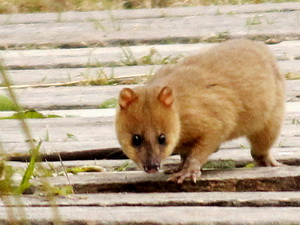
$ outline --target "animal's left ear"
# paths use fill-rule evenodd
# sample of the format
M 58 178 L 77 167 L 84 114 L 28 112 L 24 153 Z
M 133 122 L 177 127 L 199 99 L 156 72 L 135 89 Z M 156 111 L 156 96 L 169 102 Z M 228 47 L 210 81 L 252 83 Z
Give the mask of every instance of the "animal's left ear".
M 158 98 L 158 100 L 166 106 L 170 106 L 172 105 L 174 101 L 174 97 L 173 94 L 172 89 L 167 86 L 164 86 L 159 93 Z

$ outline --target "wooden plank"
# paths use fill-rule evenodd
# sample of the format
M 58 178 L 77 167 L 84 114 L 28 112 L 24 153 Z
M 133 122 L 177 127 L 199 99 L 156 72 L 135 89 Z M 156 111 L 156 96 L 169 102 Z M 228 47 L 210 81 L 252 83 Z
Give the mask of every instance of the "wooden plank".
M 77 109 L 73 110 L 69 109 L 70 110 L 44 110 L 38 111 L 42 114 L 46 116 L 52 115 L 56 115 L 62 117 L 78 117 L 93 118 L 98 117 L 98 120 L 99 119 L 103 118 L 104 122 L 108 120 L 112 122 L 114 120 L 115 112 L 115 108 L 101 108 L 97 109 Z M 15 112 L 16 111 L 0 111 L 0 117 L 8 117 L 12 116 Z M 291 111 L 291 113 L 289 113 L 289 117 L 293 118 L 296 117 L 297 112 Z M 294 103 L 298 104 L 297 102 L 291 102 L 293 103 L 288 103 L 289 105 Z M 299 104 L 299 115 L 300 117 L 300 102 Z
M 85 167 L 92 166 L 100 167 L 104 169 L 105 171 L 110 172 L 114 171 L 119 168 L 121 167 L 125 167 L 123 171 L 128 171 L 139 170 L 135 164 L 131 160 L 127 159 L 106 159 L 96 160 L 98 159 L 90 160 L 86 160 L 82 159 L 80 160 L 73 160 L 57 161 L 37 162 L 37 167 L 35 168 L 40 168 L 40 165 L 41 166 L 46 169 L 54 169 L 57 171 L 64 171 L 64 168 Z M 10 165 L 11 166 L 15 169 L 20 169 L 20 171 L 25 170 L 28 166 L 28 162 L 14 161 L 5 161 L 6 165 Z M 166 162 L 168 166 L 169 165 L 177 163 L 179 163 L 179 159 L 180 160 L 178 156 L 171 156 Z
M 64 224 L 80 225 L 81 224 L 167 224 L 204 224 L 208 225 L 219 224 L 236 225 L 243 224 L 247 225 L 270 224 L 287 225 L 285 224 L 296 225 L 300 223 L 299 211 L 299 207 L 268 207 L 263 209 L 252 207 L 243 207 L 239 208 L 233 207 L 99 207 L 92 207 L 63 207 L 59 208 L 59 213 Z M 29 208 L 24 208 L 25 214 L 31 224 L 53 224 L 53 209 L 48 207 L 31 207 Z M 8 221 L 7 209 L 1 207 L 0 212 L 0 223 L 5 224 L 10 224 Z M 16 214 L 17 218 L 22 218 L 19 213 L 21 209 L 17 207 L 11 209 Z
M 78 142 L 74 141 L 58 142 L 43 142 L 42 146 L 39 151 L 43 159 L 47 159 L 49 161 L 59 161 L 61 157 L 63 160 L 80 160 L 91 159 L 89 160 L 99 159 L 124 158 L 124 155 L 120 149 L 119 144 L 116 140 L 111 141 L 107 142 L 97 140 L 99 141 L 82 141 Z M 4 152 L 7 158 L 11 160 L 25 161 L 29 161 L 29 152 L 30 148 L 27 143 L 3 143 Z
M 114 119 L 114 109 L 94 110 L 100 114 L 91 117 L 87 115 L 83 117 L 76 117 L 41 119 L 37 119 L 27 120 L 32 131 L 33 137 L 36 141 L 44 140 L 40 152 L 47 157 L 48 160 L 58 160 L 58 152 L 63 159 L 86 159 L 105 158 L 111 155 L 121 157 L 120 152 L 120 146 L 117 140 L 113 125 Z M 28 152 L 29 148 L 21 129 L 18 121 L 14 120 L 2 120 L 0 125 L 1 131 L 1 138 L 4 149 L 7 153 L 8 157 L 15 159 L 21 159 L 28 156 Z M 300 140 L 299 119 L 300 121 L 299 107 L 299 103 L 295 102 L 287 102 L 287 112 L 286 119 L 281 134 L 274 147 L 284 148 L 299 147 Z M 249 144 L 244 138 L 240 138 L 233 141 L 224 143 L 220 149 L 249 149 Z M 67 110 L 63 112 L 68 115 L 73 115 Z M 82 112 L 79 109 L 79 114 Z M 56 114 L 54 110 L 52 113 Z
M 52 118 L 50 119 L 33 119 L 27 120 L 34 138 L 37 140 L 43 139 L 47 136 L 47 140 L 53 142 L 59 142 L 70 141 L 74 142 L 79 141 L 94 141 L 105 142 L 116 140 L 115 130 L 112 122 L 107 123 L 100 119 L 96 118 Z M 3 138 L 3 143 L 16 142 L 24 142 L 24 137 L 22 131 L 20 127 L 19 121 L 15 120 L 1 120 L 1 132 L 2 130 L 1 138 Z M 282 129 L 281 136 L 283 139 L 293 137 L 297 138 L 300 135 L 299 124 L 285 124 Z M 72 134 L 73 138 L 68 138 L 67 134 Z M 245 144 L 245 142 L 241 142 L 240 145 Z
M 83 129 L 90 128 L 91 133 L 86 133 L 81 136 L 77 136 L 79 141 L 81 137 L 84 139 L 84 137 L 90 137 L 93 139 L 97 137 L 102 134 L 104 138 L 110 138 L 106 140 L 115 139 L 115 137 L 111 138 L 108 137 L 114 132 L 113 122 L 112 118 L 99 117 L 95 118 L 75 118 L 69 117 L 71 118 L 56 118 L 34 119 L 28 119 L 27 122 L 31 128 L 32 132 L 36 132 L 36 134 L 40 134 L 42 136 L 37 136 L 36 138 L 42 137 L 44 132 L 48 129 L 49 139 L 53 138 L 53 140 L 57 139 L 58 140 L 62 138 L 61 134 L 70 133 L 68 129 L 74 129 L 76 126 L 79 129 Z M 1 131 L 5 131 L 8 136 L 12 134 L 16 135 L 16 140 L 22 139 L 21 130 L 17 131 L 20 127 L 19 120 L 1 120 Z M 81 133 L 80 132 L 74 132 L 74 137 Z M 59 133 L 57 133 L 59 127 L 62 131 Z M 5 140 L 9 137 L 3 136 Z M 101 131 L 103 128 L 103 134 Z
M 43 142 L 40 152 L 46 155 L 49 160 L 58 159 L 58 152 L 62 157 L 64 159 L 87 159 L 104 158 L 111 154 L 115 153 L 119 155 L 119 149 L 120 147 L 116 139 L 114 130 L 111 125 L 105 125 L 93 126 L 93 124 L 86 124 L 85 127 L 78 127 L 79 121 L 72 126 L 72 120 L 67 121 L 65 127 L 62 119 L 57 119 L 58 124 L 47 125 L 41 121 L 34 120 L 36 126 L 30 126 L 34 133 L 33 137 L 37 140 L 44 139 L 47 135 L 49 140 Z M 2 124 L 4 129 L 1 135 L 3 147 L 6 150 L 9 157 L 17 158 L 27 156 L 29 148 L 23 137 L 22 131 L 15 122 L 15 126 L 6 126 L 6 124 Z M 284 160 L 289 148 L 299 146 L 299 130 L 298 125 L 293 125 L 291 126 L 286 126 L 283 131 L 281 136 L 276 143 L 274 147 L 282 151 L 283 156 L 276 156 L 276 158 Z M 221 149 L 240 149 L 237 152 L 229 155 L 224 158 L 235 160 L 235 157 L 232 157 L 235 153 L 240 159 L 245 153 L 250 160 L 249 150 L 245 151 L 241 150 L 244 149 L 249 149 L 249 145 L 245 139 L 241 138 L 230 142 L 224 143 L 221 147 Z M 291 159 L 295 159 L 300 158 L 294 153 L 286 156 Z M 68 138 L 68 134 L 73 134 L 74 138 Z M 91 132 L 88 135 L 86 131 L 87 129 Z M 59 124 L 61 121 L 61 127 Z M 41 124 L 39 128 L 39 123 Z
M 209 159 L 210 162 L 225 161 L 230 161 L 234 163 L 236 167 L 242 167 L 250 163 L 253 163 L 253 159 L 250 154 L 250 149 L 246 150 L 236 148 L 228 149 L 224 148 L 213 154 Z M 275 147 L 271 149 L 272 154 L 276 159 L 285 164 L 290 165 L 300 165 L 299 154 L 299 146 L 295 147 L 287 147 L 279 148 Z M 168 164 L 166 164 L 166 168 L 168 165 L 172 166 L 176 164 L 176 160 L 175 162 L 171 162 Z M 178 162 L 179 164 L 179 159 Z
M 26 45 L 37 46 L 49 45 L 56 46 L 63 46 L 67 45 L 74 46 L 78 46 L 99 45 L 97 46 L 114 45 L 124 43 L 156 43 L 166 41 L 187 42 L 191 40 L 212 40 L 219 39 L 222 35 L 228 37 L 245 37 L 264 40 L 272 38 L 287 40 L 297 40 L 300 35 L 298 17 L 298 12 L 274 12 L 255 14 L 235 14 L 207 15 L 184 17 L 170 17 L 139 19 L 102 21 L 95 21 L 71 23 L 61 22 L 45 24 L 36 23 L 34 24 L 18 24 L 0 25 L 1 32 L 0 35 L 0 47 L 7 48 L 17 46 L 21 47 Z M 253 20 L 259 16 L 259 24 L 253 25 Z M 13 35 L 16 33 L 20 35 Z
M 199 206 L 209 206 L 232 207 L 244 207 L 248 206 L 257 207 L 278 207 L 283 206 L 300 207 L 300 197 L 299 192 L 203 192 L 199 193 L 195 192 L 182 192 L 180 193 L 151 193 L 150 195 L 147 193 L 114 193 L 78 194 L 70 195 L 66 197 L 58 196 L 55 199 L 57 206 L 62 207 L 78 206 L 83 207 L 93 206 L 98 207 L 104 207 L 137 206 L 141 207 L 152 206 L 162 206 L 166 207 L 173 206 L 188 206 L 192 207 Z M 0 202 L 0 207 L 25 206 L 25 207 L 50 206 L 48 199 L 44 197 L 36 196 L 25 196 L 20 196 L 18 200 L 13 196 L 3 196 L 6 200 L 7 204 Z
M 299 191 L 300 167 L 294 166 L 286 166 L 282 167 L 277 167 L 242 169 L 233 169 L 217 170 L 203 171 L 202 176 L 198 178 L 196 184 L 191 181 L 187 181 L 181 184 L 180 185 L 172 182 L 166 182 L 168 176 L 161 172 L 154 174 L 147 174 L 144 172 L 128 172 L 114 172 L 92 173 L 79 174 L 74 176 L 69 176 L 69 180 L 65 177 L 51 177 L 46 180 L 55 186 L 72 185 L 76 193 L 120 192 L 177 192 L 222 191 L 220 192 L 229 191 L 239 192 L 250 191 Z M 35 185 L 38 185 L 39 181 L 43 181 L 43 178 L 32 180 Z
M 66 68 L 44 69 L 38 69 L 16 70 L 7 70 L 12 84 L 17 85 L 23 85 L 46 84 L 61 83 L 73 81 L 78 81 L 103 78 L 104 74 L 108 77 L 128 79 L 133 78 L 133 79 L 138 76 L 142 76 L 154 74 L 161 65 L 147 65 L 143 66 L 133 66 L 111 67 L 85 68 Z M 300 74 L 300 65 L 297 60 L 285 60 L 283 61 L 278 61 L 279 66 L 283 74 L 291 73 L 296 74 Z
M 71 134 L 74 136 L 74 140 L 79 141 L 96 141 L 98 140 L 105 141 L 116 140 L 115 132 L 113 124 L 113 117 L 93 117 L 91 118 L 60 118 L 38 119 L 28 119 L 27 121 L 33 133 L 33 137 L 37 140 L 43 139 L 46 135 L 49 141 L 63 141 L 68 140 L 67 134 Z M 15 120 L 1 120 L 1 127 L 3 142 L 24 142 L 24 137 L 22 131 L 20 127 L 19 121 Z M 299 136 L 299 124 L 295 123 L 295 124 L 286 123 L 288 124 L 284 124 L 281 134 L 282 137 L 295 137 Z M 89 132 L 83 132 L 89 129 Z
M 46 110 L 69 109 L 77 109 L 98 108 L 101 103 L 106 100 L 112 98 L 117 97 L 121 89 L 125 87 L 136 87 L 133 85 L 118 85 L 114 86 L 79 86 L 57 87 L 26 89 L 16 89 L 15 92 L 21 105 L 27 108 L 33 108 L 37 110 Z M 286 82 L 287 90 L 287 100 L 290 102 L 300 102 L 300 80 L 290 80 Z M 7 95 L 5 88 L 0 89 L 0 95 Z
M 118 143 L 117 140 L 107 141 L 97 140 L 99 141 L 82 141 L 78 142 L 74 141 L 56 142 L 43 142 L 42 146 L 40 150 L 40 154 L 49 161 L 53 161 L 54 160 L 59 161 L 59 155 L 64 160 L 79 160 L 110 159 L 114 158 L 116 159 L 125 157 L 122 152 Z M 244 139 L 238 139 L 229 144 L 227 143 L 222 145 L 219 151 L 211 156 L 211 160 L 233 160 L 237 166 L 243 166 L 253 161 L 247 143 Z M 285 163 L 293 165 L 300 165 L 299 141 L 299 137 L 295 138 L 279 138 L 277 144 L 281 144 L 279 148 L 276 144 L 273 149 L 272 150 L 275 158 Z M 28 161 L 29 153 L 30 148 L 27 143 L 18 143 L 15 142 L 11 143 L 2 143 L 6 156 L 12 160 L 19 160 Z
M 105 76 L 108 78 L 121 78 L 126 77 L 129 79 L 131 77 L 135 78 L 139 76 L 152 75 L 161 65 L 149 65 L 145 66 L 133 66 L 111 67 L 85 68 L 67 68 L 45 69 L 39 69 L 17 70 L 7 70 L 11 81 L 13 85 L 27 85 L 42 84 L 61 83 L 73 81 L 77 81 L 97 79 L 101 78 L 105 80 Z M 294 63 L 290 61 L 283 61 L 281 63 L 286 64 L 282 67 L 285 73 L 289 72 L 296 73 L 300 72 L 300 65 L 297 69 L 298 64 Z
M 274 4 L 268 3 L 269 4 L 237 5 L 221 5 L 217 6 L 213 5 L 209 6 L 190 7 L 170 8 L 136 9 L 126 10 L 102 11 L 77 12 L 49 13 L 38 13 L 16 14 L 11 14 L 7 15 L 3 14 L 0 15 L 0 24 L 12 24 L 45 23 L 50 23 L 63 21 L 64 22 L 79 22 L 93 20 L 110 20 L 114 18 L 118 20 L 130 19 L 145 18 L 177 17 L 224 14 L 258 13 L 274 11 L 295 11 L 300 10 L 299 4 L 295 3 L 278 3 Z
M 46 157 L 48 162 L 39 162 L 43 167 L 51 170 L 54 168 L 59 171 L 63 171 L 63 166 L 66 168 L 86 166 L 98 166 L 103 168 L 107 171 L 113 171 L 125 165 L 124 171 L 141 170 L 141 169 L 137 167 L 135 163 L 127 159 L 116 159 L 117 151 L 113 156 L 113 150 L 107 150 L 105 153 L 105 149 L 91 150 L 83 150 L 84 148 L 77 150 L 74 148 L 68 152 L 70 152 L 69 156 L 66 154 L 67 150 L 63 151 L 59 149 L 61 157 L 64 161 L 60 163 L 60 159 L 56 155 L 56 158 Z M 209 165 L 214 165 L 214 167 L 224 167 L 224 165 L 229 165 L 232 167 L 243 167 L 253 162 L 253 158 L 251 157 L 249 149 L 248 150 L 236 148 L 221 148 L 219 151 L 211 155 L 208 160 Z M 272 148 L 272 155 L 279 161 L 287 165 L 300 166 L 300 154 L 299 147 L 286 147 L 282 148 Z M 180 157 L 177 155 L 173 155 L 164 160 L 162 166 L 162 170 L 167 170 L 171 168 L 177 168 L 180 164 Z M 26 162 L 14 161 L 9 161 L 6 163 L 16 168 L 25 169 L 28 165 L 28 159 Z M 111 154 L 111 159 L 104 159 Z M 15 160 L 21 160 L 20 155 L 19 158 L 12 158 Z M 48 149 L 48 156 L 50 154 L 49 147 Z M 49 159 L 55 160 L 57 161 L 49 161 Z M 58 153 L 53 150 L 54 154 Z M 11 152 L 8 157 L 12 154 Z
M 154 64 L 159 63 L 166 57 L 175 57 L 194 54 L 200 51 L 203 51 L 217 44 L 201 43 L 197 44 L 181 44 L 159 45 L 133 46 L 123 48 L 119 47 L 92 48 L 66 49 L 54 49 L 32 50 L 9 50 L 3 51 L 2 56 L 5 61 L 6 66 L 11 69 L 22 69 L 43 68 L 47 69 L 52 68 L 67 68 L 69 67 L 74 68 L 91 66 L 102 67 L 100 66 L 123 65 L 133 63 L 137 63 L 133 60 L 139 61 L 141 58 L 150 54 L 151 49 L 158 52 L 151 58 Z M 285 41 L 277 44 L 271 45 L 269 46 L 278 60 L 294 60 L 300 58 L 300 41 Z
M 55 115 L 63 117 L 78 117 L 93 118 L 98 117 L 98 119 L 104 118 L 103 119 L 103 120 L 108 122 L 109 121 L 113 122 L 114 120 L 115 112 L 116 112 L 115 108 L 102 108 L 100 109 L 77 109 L 71 110 L 73 109 L 61 110 L 40 110 L 39 112 L 43 114 L 44 115 Z M 286 112 L 284 124 L 298 124 L 296 123 L 298 122 L 294 120 L 300 120 L 300 103 L 298 102 L 286 102 Z M 12 111 L 0 111 L 0 117 L 9 117 L 11 116 L 16 112 Z
M 52 109 L 50 110 L 63 109 L 77 109 L 94 108 L 98 108 L 101 103 L 106 100 L 115 97 L 117 97 L 121 89 L 129 86 L 120 85 L 115 86 L 81 86 L 59 87 L 40 88 L 30 89 L 23 89 L 15 90 L 16 95 L 17 93 L 19 103 L 24 107 L 29 108 L 33 108 L 39 110 Z M 0 92 L 1 95 L 7 95 L 6 89 L 2 89 Z

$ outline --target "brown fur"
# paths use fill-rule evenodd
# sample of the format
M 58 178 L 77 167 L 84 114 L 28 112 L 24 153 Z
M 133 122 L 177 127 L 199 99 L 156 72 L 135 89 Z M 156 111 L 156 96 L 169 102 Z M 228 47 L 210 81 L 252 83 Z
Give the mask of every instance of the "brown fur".
M 269 151 L 279 134 L 284 115 L 285 90 L 284 77 L 280 74 L 275 60 L 267 47 L 263 44 L 247 40 L 231 40 L 198 54 L 187 57 L 175 65 L 163 66 L 145 86 L 134 89 L 124 88 L 120 94 L 116 118 L 116 128 L 118 139 L 126 155 L 148 172 L 156 172 L 162 160 L 176 151 L 182 156 L 182 165 L 179 172 L 171 176 L 170 180 L 180 183 L 187 178 L 196 179 L 200 174 L 200 169 L 212 153 L 216 151 L 223 142 L 246 135 L 252 145 L 251 152 L 253 157 L 257 164 L 263 166 L 276 166 L 280 164 L 270 156 Z M 140 135 L 142 142 L 139 146 L 132 146 L 132 135 Z M 163 145 L 158 143 L 158 138 L 162 133 L 167 140 Z

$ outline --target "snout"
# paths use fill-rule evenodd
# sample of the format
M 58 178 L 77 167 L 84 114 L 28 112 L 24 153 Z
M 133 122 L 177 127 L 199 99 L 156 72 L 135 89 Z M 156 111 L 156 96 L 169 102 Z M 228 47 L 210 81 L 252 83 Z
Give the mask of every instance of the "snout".
M 144 171 L 148 173 L 156 173 L 158 172 L 160 168 L 160 164 L 156 162 L 150 162 L 145 164 L 144 165 Z

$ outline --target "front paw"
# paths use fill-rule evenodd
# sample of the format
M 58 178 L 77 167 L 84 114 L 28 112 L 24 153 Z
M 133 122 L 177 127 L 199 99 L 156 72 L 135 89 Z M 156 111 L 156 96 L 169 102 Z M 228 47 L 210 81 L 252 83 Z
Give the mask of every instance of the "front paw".
M 183 181 L 187 179 L 191 179 L 195 184 L 196 182 L 198 177 L 200 177 L 201 173 L 200 169 L 201 169 L 200 163 L 194 160 L 193 160 L 183 166 L 183 168 L 178 172 L 173 174 L 169 177 L 167 181 L 170 181 L 175 182 L 179 184 L 183 183 Z

